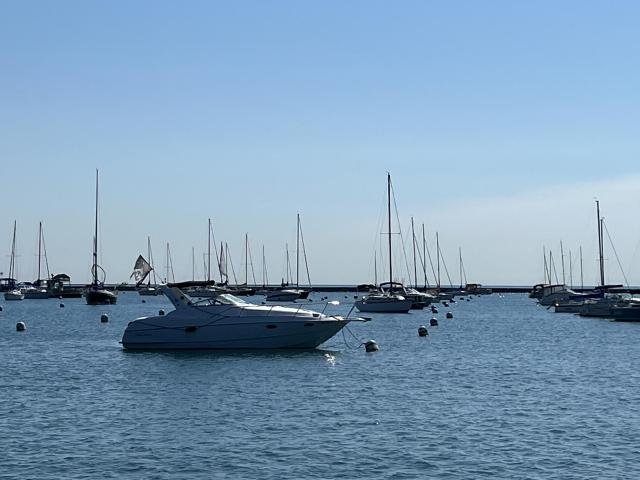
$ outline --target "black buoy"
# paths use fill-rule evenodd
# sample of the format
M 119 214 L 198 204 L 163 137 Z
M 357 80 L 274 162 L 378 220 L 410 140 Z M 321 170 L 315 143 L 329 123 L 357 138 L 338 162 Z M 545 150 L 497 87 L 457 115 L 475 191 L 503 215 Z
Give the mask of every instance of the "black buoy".
M 158 313 L 159 316 L 164 316 L 165 314 L 165 313 L 164 309 L 160 309 Z
M 443 306 L 448 307 L 449 305 L 449 303 L 445 301 L 443 301 Z
M 60 303 L 59 306 L 60 308 L 64 308 L 65 305 L 62 303 Z
M 358 300 L 356 299 L 358 299 L 358 295 L 354 295 L 354 299 Z
M 146 303 L 146 300 L 144 299 L 142 299 L 142 303 Z
M 433 326 L 438 326 L 438 322 L 436 318 L 431 318 L 430 322 L 430 326 L 435 327 Z
M 429 335 L 426 326 L 422 325 L 418 327 L 418 334 L 420 337 L 424 337 Z
M 379 350 L 379 347 L 377 343 L 373 340 L 369 340 L 364 343 L 366 353 L 370 353 L 375 352 Z
M 100 320 L 103 324 L 104 323 L 108 322 L 109 318 L 107 314 L 105 313 L 103 313 L 100 318 Z
M 21 332 L 25 330 L 26 328 L 26 326 L 24 322 L 18 322 L 16 325 L 16 331 Z
M 468 302 L 472 299 L 469 298 L 467 298 L 466 301 Z
M 452 303 L 456 303 L 456 301 L 457 300 L 453 299 L 449 302 Z
M 3 307 L 1 305 L 0 308 L 0 312 L 3 311 Z
M 446 314 L 446 318 L 448 319 L 452 319 L 453 317 L 453 313 L 451 312 L 447 312 Z
M 61 301 L 63 298 L 63 296 L 61 295 L 58 297 Z
M 437 314 L 438 312 L 437 308 L 433 307 L 431 307 L 431 309 L 432 313 Z

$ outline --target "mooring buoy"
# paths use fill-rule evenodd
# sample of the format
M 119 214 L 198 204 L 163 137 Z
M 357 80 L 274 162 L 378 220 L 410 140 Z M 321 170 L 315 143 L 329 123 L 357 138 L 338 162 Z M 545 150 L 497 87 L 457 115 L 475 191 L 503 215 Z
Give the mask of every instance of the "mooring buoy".
M 64 308 L 66 306 L 62 303 L 60 303 L 59 306 L 60 308 Z
M 3 311 L 3 307 L 1 305 L 0 308 L 0 312 Z
M 108 322 L 109 318 L 107 314 L 103 313 L 100 318 L 100 320 L 103 324 L 104 323 Z
M 451 312 L 447 312 L 446 314 L 446 318 L 448 319 L 452 319 L 453 317 L 453 313 Z
M 369 340 L 364 343 L 365 349 L 366 352 L 370 353 L 375 352 L 379 350 L 379 347 L 377 343 L 373 340 Z
M 438 312 L 437 308 L 433 307 L 431 307 L 431 309 L 432 313 L 437 314 Z
M 18 322 L 16 325 L 16 331 L 21 332 L 25 330 L 26 328 L 26 326 L 24 322 Z
M 146 303 L 146 300 L 144 299 L 142 299 L 142 303 Z
M 443 306 L 448 307 L 449 305 L 449 303 L 445 301 L 443 302 Z
M 436 318 L 431 318 L 430 322 L 430 326 L 435 327 L 433 326 L 438 326 L 438 322 Z
M 466 301 L 468 302 L 472 299 L 469 298 L 467 298 Z
M 429 335 L 426 326 L 422 325 L 418 327 L 418 334 L 420 337 L 424 337 Z
M 164 309 L 160 309 L 158 313 L 159 316 L 163 316 L 165 315 L 165 311 Z

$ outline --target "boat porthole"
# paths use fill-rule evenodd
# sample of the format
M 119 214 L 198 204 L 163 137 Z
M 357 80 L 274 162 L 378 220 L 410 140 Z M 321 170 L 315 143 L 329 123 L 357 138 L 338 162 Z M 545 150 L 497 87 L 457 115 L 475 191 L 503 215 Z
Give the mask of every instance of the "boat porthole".
M 185 332 L 191 333 L 196 331 L 197 329 L 197 327 L 195 326 L 189 326 L 185 327 Z
M 320 314 L 316 313 L 315 314 L 314 312 L 313 317 L 317 317 L 316 318 L 320 316 Z
M 314 323 L 312 322 L 308 322 L 304 324 L 305 327 L 309 327 L 314 326 Z
M 273 329 L 277 328 L 277 325 L 271 324 L 265 326 L 267 327 L 265 328 L 269 329 Z

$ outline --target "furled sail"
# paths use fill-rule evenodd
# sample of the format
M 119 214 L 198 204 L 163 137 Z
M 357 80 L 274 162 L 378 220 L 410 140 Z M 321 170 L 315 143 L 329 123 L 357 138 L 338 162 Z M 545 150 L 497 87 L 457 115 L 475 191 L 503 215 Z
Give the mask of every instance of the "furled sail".
M 137 284 L 142 283 L 147 276 L 153 269 L 150 264 L 146 261 L 142 255 L 139 255 L 135 263 L 133 271 L 130 277 L 135 278 Z

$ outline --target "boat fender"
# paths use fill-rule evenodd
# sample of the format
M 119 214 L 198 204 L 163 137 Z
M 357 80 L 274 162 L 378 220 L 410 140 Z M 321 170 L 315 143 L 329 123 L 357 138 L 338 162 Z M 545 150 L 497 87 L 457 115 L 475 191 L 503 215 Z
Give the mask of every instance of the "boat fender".
M 420 337 L 424 337 L 429 335 L 426 326 L 422 325 L 418 327 L 418 334 Z
M 438 326 L 438 322 L 436 318 L 431 318 L 430 322 L 430 326 L 435 327 L 433 326 Z
M 185 327 L 185 332 L 190 333 L 192 333 L 196 331 L 198 327 L 194 326 L 189 326 Z
M 26 327 L 25 323 L 23 322 L 18 322 L 16 325 L 16 331 L 20 332 L 25 331 Z
M 100 320 L 103 324 L 104 323 L 108 322 L 109 318 L 107 314 L 105 313 L 103 313 L 100 318 Z
M 165 314 L 165 313 L 164 309 L 160 309 L 158 313 L 159 316 L 164 316 Z
M 369 340 L 365 342 L 364 341 L 365 351 L 368 353 L 372 353 L 378 351 L 379 351 L 379 347 L 377 343 L 373 340 Z
M 453 317 L 453 313 L 451 312 L 447 312 L 446 317 L 448 319 L 452 319 Z

